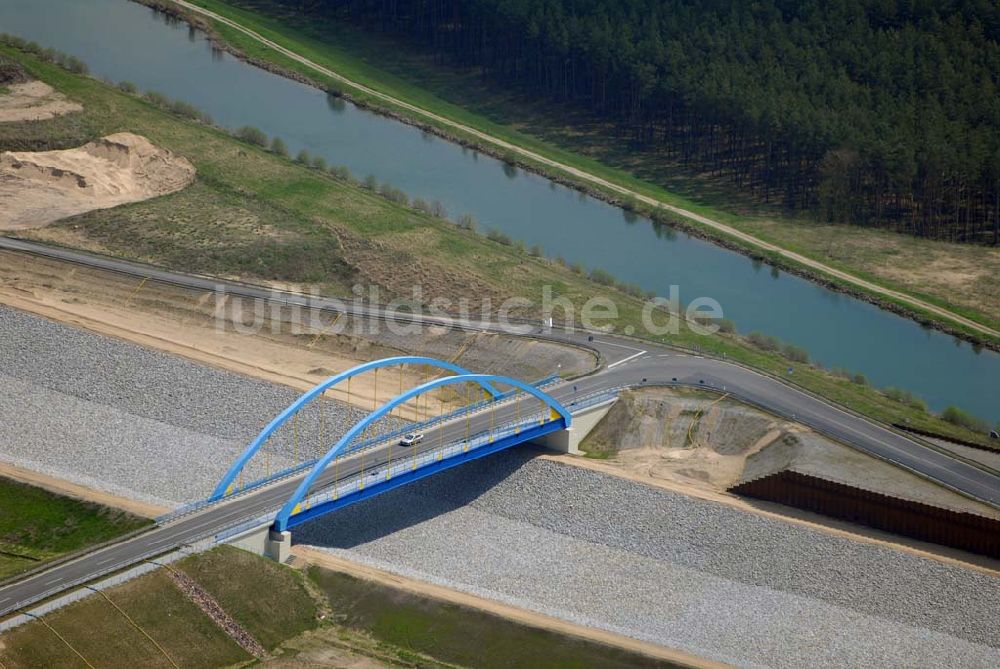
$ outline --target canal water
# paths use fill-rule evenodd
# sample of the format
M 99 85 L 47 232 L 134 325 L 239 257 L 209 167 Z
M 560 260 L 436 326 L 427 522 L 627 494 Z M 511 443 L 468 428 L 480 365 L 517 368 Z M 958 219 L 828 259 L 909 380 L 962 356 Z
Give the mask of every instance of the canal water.
M 671 284 L 679 286 L 682 303 L 704 296 L 716 299 L 741 332 L 760 331 L 805 348 L 816 362 L 864 373 L 876 386 L 898 386 L 915 392 L 936 410 L 953 403 L 992 421 L 1000 419 L 1000 355 L 984 351 L 853 298 L 832 291 L 686 235 L 653 227 L 650 221 L 625 214 L 622 210 L 406 125 L 357 108 L 317 90 L 245 64 L 212 48 L 202 34 L 128 0 L 0 0 L 0 29 L 82 58 L 96 76 L 134 84 L 194 104 L 227 128 L 251 125 L 284 140 L 293 154 L 303 148 L 333 164 L 347 166 L 358 179 L 371 175 L 418 198 L 441 201 L 453 217 L 466 212 L 475 216 L 481 229 L 495 229 L 572 262 L 606 270 L 619 279 L 668 296 Z

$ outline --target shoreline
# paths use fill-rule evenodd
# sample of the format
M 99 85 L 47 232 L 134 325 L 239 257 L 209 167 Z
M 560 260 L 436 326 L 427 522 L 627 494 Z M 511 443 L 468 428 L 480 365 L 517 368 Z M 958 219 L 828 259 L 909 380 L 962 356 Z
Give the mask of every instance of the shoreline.
M 738 241 L 721 232 L 712 232 L 674 212 L 664 202 L 657 205 L 655 210 L 635 206 L 627 199 L 613 195 L 598 187 L 549 170 L 515 154 L 510 154 L 495 146 L 472 140 L 428 122 L 343 91 L 333 91 L 317 80 L 271 61 L 249 56 L 220 36 L 210 24 L 211 19 L 205 19 L 171 0 L 131 0 L 185 22 L 202 33 L 213 46 L 250 65 L 323 91 L 347 101 L 359 108 L 419 129 L 466 148 L 471 149 L 614 206 L 634 212 L 657 224 L 656 217 L 666 215 L 668 221 L 661 223 L 688 235 L 771 266 L 832 291 L 867 302 L 884 310 L 912 321 L 923 327 L 933 329 L 955 337 L 972 345 L 1000 353 L 1000 337 L 992 337 L 986 333 L 975 333 L 957 323 L 936 318 L 915 307 L 904 305 L 892 299 L 836 279 L 824 272 L 810 268 L 788 259 Z M 993 330 L 988 326 L 977 322 L 982 328 Z M 903 292 L 884 287 L 886 291 Z M 955 318 L 967 318 L 955 313 Z

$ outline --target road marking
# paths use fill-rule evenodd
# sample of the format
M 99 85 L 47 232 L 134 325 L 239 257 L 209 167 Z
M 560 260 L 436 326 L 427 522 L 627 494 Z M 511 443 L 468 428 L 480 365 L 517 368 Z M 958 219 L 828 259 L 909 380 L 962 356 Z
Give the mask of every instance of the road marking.
M 599 340 L 595 339 L 594 341 L 597 343 L 604 344 L 610 346 L 627 349 L 627 350 L 640 351 L 641 349 L 614 342 L 611 342 L 603 340 Z
M 643 355 L 647 352 L 644 350 L 640 350 L 639 352 L 632 355 L 609 365 L 608 364 L 608 369 L 610 369 L 627 362 L 631 360 Z

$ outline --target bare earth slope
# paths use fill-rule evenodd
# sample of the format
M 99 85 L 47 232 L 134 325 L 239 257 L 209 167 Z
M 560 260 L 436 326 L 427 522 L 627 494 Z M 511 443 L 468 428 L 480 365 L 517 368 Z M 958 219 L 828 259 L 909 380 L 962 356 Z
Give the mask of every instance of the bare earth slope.
M 610 473 L 722 493 L 741 482 L 789 469 L 863 489 L 944 508 L 995 518 L 1000 517 L 995 509 L 962 496 L 897 467 L 833 441 L 806 428 L 728 398 L 668 388 L 647 388 L 626 392 L 582 444 L 583 449 L 607 458 L 591 462 L 594 468 Z
M 196 170 L 189 161 L 155 145 L 144 138 L 130 133 L 116 133 L 74 149 L 39 152 L 6 152 L 0 155 L 0 230 L 13 230 L 40 227 L 68 216 L 143 200 L 181 190 L 194 180 Z
M 36 81 L 8 84 L 9 93 L 0 96 L 0 122 L 11 122 L 47 120 L 57 116 L 74 112 L 82 111 L 83 107 L 77 103 L 70 101 L 43 82 Z

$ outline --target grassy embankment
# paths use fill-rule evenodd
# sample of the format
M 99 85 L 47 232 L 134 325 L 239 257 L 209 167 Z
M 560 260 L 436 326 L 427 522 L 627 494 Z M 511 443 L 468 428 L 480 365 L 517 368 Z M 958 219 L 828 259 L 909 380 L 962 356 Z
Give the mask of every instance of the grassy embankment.
M 114 538 L 148 525 L 151 521 L 111 508 L 54 494 L 42 489 L 0 477 L 0 581 L 23 571 L 34 568 L 59 557 Z
M 454 665 L 487 669 L 539 666 L 570 669 L 604 668 L 615 669 L 675 666 L 668 662 L 639 656 L 629 652 L 513 622 L 496 615 L 454 604 L 444 603 L 337 572 L 312 567 L 309 571 L 310 579 L 320 587 L 337 617 L 348 627 L 363 630 L 384 641 L 412 652 L 433 656 Z
M 443 219 L 420 212 L 328 172 L 304 166 L 204 124 L 192 122 L 96 80 L 72 74 L 23 53 L 0 49 L 22 60 L 33 74 L 85 106 L 85 112 L 51 122 L 0 125 L 0 150 L 29 136 L 45 143 L 46 127 L 60 133 L 60 143 L 72 146 L 111 132 L 133 131 L 189 159 L 198 169 L 198 182 L 182 192 L 145 202 L 87 214 L 48 228 L 27 232 L 27 236 L 159 263 L 179 269 L 259 280 L 292 281 L 315 285 L 328 293 L 344 295 L 354 282 L 382 286 L 384 299 L 408 295 L 413 285 L 422 284 L 426 296 L 492 298 L 495 309 L 505 297 L 521 296 L 539 304 L 544 286 L 578 306 L 595 295 L 609 295 L 618 305 L 620 318 L 611 324 L 619 333 L 630 326 L 640 333 L 642 301 L 616 288 L 604 286 L 552 260 L 532 256 L 514 245 L 491 240 Z M 875 389 L 751 343 L 734 334 L 700 337 L 682 326 L 680 334 L 660 337 L 660 342 L 693 348 L 782 376 L 792 366 L 794 382 L 818 394 L 885 422 L 908 420 L 916 427 L 988 444 L 984 436 L 946 422 L 917 406 L 891 399 Z
M 586 118 L 574 118 L 571 110 L 530 102 L 508 92 L 485 85 L 476 73 L 449 69 L 394 42 L 356 30 L 341 22 L 325 21 L 279 10 L 268 0 L 192 0 L 197 4 L 239 23 L 290 50 L 351 80 L 407 103 L 656 200 L 726 224 L 763 241 L 823 263 L 832 268 L 945 309 L 996 330 L 1000 328 L 1000 253 L 996 249 L 932 242 L 897 234 L 852 227 L 824 225 L 802 218 L 789 218 L 781 210 L 742 200 L 739 195 L 683 173 L 657 153 L 643 151 L 620 141 L 610 127 Z M 333 80 L 224 24 L 211 22 L 216 34 L 247 55 L 308 77 L 323 87 L 344 91 L 360 102 L 414 119 L 473 145 L 484 145 L 483 140 Z M 813 276 L 817 271 L 789 258 L 756 249 L 744 241 L 689 218 L 659 213 L 726 244 L 747 249 L 778 265 Z M 998 340 L 895 297 L 882 294 L 878 299 L 906 310 L 925 322 L 938 322 L 974 338 L 998 344 Z M 575 182 L 619 200 L 623 196 L 521 156 L 517 160 L 538 171 Z M 866 290 L 825 273 L 821 279 L 855 292 Z
M 314 604 L 300 573 L 237 549 L 225 548 L 178 562 L 172 567 L 189 575 L 216 599 L 225 611 L 268 649 L 317 625 Z M 108 590 L 108 597 L 152 637 L 179 667 L 229 666 L 253 659 L 177 588 L 163 569 Z M 43 619 L 93 666 L 100 667 L 170 667 L 170 663 L 156 647 L 105 599 L 97 594 L 49 614 Z M 33 621 L 2 636 L 0 655 L 4 667 L 62 667 L 82 664 L 76 654 L 45 625 Z
M 443 668 L 458 665 L 484 668 L 539 665 L 539 658 L 545 658 L 544 667 L 585 669 L 601 667 L 667 667 L 672 665 L 599 644 L 515 623 L 484 612 L 423 597 L 314 567 L 303 573 L 229 546 L 179 561 L 173 567 L 196 581 L 237 623 L 267 649 L 278 666 L 320 665 Z M 0 637 L 0 662 L 9 669 L 73 666 L 82 663 L 71 647 L 94 666 L 170 666 L 164 652 L 180 667 L 209 667 L 241 665 L 254 660 L 174 585 L 165 569 L 110 589 L 107 596 L 161 646 L 162 653 L 103 598 L 95 595 L 43 617 L 52 629 L 33 621 Z

